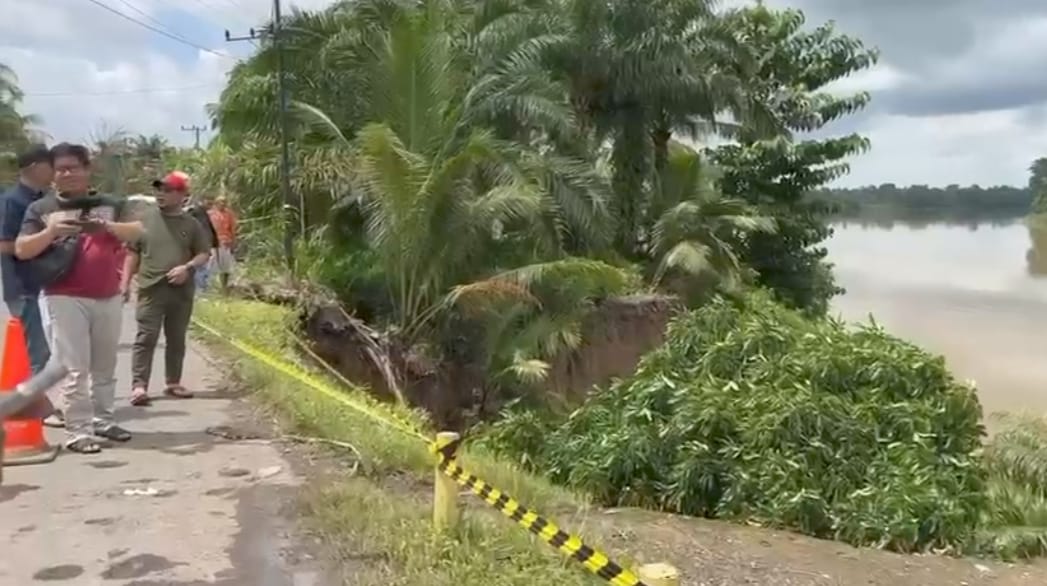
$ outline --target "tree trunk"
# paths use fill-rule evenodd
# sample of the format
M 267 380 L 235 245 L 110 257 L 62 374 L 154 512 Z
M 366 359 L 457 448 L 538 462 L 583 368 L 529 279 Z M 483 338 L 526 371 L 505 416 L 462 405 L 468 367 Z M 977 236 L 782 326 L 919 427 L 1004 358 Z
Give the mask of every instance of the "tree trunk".
M 629 258 L 634 258 L 639 254 L 638 241 L 640 234 L 640 220 L 646 200 L 646 182 L 651 170 L 650 158 L 651 144 L 646 128 L 647 124 L 641 108 L 625 108 L 620 115 L 617 135 L 614 142 L 612 157 L 614 169 L 613 187 L 614 191 L 614 203 L 613 210 L 618 222 L 615 243 L 619 252 Z

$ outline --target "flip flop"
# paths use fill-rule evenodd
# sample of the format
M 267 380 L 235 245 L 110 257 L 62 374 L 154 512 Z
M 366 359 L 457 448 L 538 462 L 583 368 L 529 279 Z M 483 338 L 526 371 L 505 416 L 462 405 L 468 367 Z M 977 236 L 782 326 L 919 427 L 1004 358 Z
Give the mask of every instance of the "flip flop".
M 141 387 L 133 389 L 129 401 L 132 406 L 145 406 L 150 404 L 152 400 L 148 395 L 146 389 Z
M 164 394 L 170 397 L 184 399 L 192 398 L 194 394 L 186 389 L 185 387 L 179 384 L 173 384 L 167 386 L 164 390 Z
M 101 447 L 97 442 L 90 438 L 86 437 L 81 437 L 66 444 L 66 449 L 72 452 L 83 454 L 96 454 L 101 451 Z

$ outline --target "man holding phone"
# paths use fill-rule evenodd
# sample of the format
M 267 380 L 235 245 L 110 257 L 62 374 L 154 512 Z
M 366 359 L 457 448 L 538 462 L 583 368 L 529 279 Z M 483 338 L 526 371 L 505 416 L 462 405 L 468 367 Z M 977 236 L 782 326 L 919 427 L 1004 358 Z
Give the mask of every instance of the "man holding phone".
M 195 293 L 195 273 L 207 265 L 211 251 L 211 239 L 205 227 L 183 207 L 189 192 L 189 178 L 185 173 L 175 171 L 153 184 L 158 186 L 157 201 L 159 209 L 147 215 L 145 222 L 148 227 L 143 238 L 131 246 L 124 266 L 122 287 L 125 299 L 129 298 L 131 279 L 137 274 L 138 290 L 136 311 L 137 331 L 132 353 L 132 405 L 144 406 L 151 402 L 148 392 L 155 348 L 162 329 L 165 337 L 165 395 L 175 398 L 189 398 L 193 396 L 181 383 L 187 335 Z
M 132 435 L 114 423 L 115 372 L 123 306 L 120 290 L 121 256 L 125 242 L 133 242 L 143 234 L 142 223 L 128 219 L 126 207 L 121 200 L 96 201 L 89 199 L 90 155 L 86 146 L 62 143 L 51 148 L 58 194 L 49 194 L 29 205 L 15 247 L 16 257 L 36 264 L 47 302 L 52 334 L 54 356 L 71 372 L 62 390 L 66 405 L 66 448 L 77 453 L 98 453 L 101 448 L 95 437 L 121 442 L 128 441 Z

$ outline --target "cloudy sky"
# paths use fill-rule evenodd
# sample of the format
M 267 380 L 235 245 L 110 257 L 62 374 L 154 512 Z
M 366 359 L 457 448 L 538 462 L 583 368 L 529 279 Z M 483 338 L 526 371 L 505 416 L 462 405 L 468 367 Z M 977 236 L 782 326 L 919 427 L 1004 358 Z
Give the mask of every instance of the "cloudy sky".
M 1047 0 L 767 0 L 770 5 L 803 8 L 811 25 L 834 19 L 840 29 L 882 49 L 880 65 L 844 81 L 842 87 L 871 90 L 874 104 L 865 112 L 830 127 L 833 132 L 862 132 L 872 140 L 873 150 L 853 161 L 853 172 L 841 184 L 1025 184 L 1030 160 L 1047 154 Z M 84 139 L 116 128 L 143 134 L 161 133 L 177 144 L 192 144 L 193 134 L 179 130 L 182 125 L 207 125 L 202 106 L 216 98 L 229 67 L 252 50 L 249 43 L 225 43 L 223 30 L 229 28 L 236 34 L 267 19 L 271 0 L 0 0 L 0 61 L 14 67 L 27 94 L 26 109 L 43 117 L 43 129 L 56 139 Z M 118 16 L 99 4 L 171 33 L 214 52 L 187 46 Z M 287 3 L 309 9 L 329 4 L 331 0 L 293 0 Z

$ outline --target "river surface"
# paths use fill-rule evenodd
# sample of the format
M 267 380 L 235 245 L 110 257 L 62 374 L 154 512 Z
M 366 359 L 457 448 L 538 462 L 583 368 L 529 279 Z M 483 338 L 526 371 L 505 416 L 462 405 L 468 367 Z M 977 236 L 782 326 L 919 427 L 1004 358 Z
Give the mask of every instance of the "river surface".
M 957 377 L 975 381 L 986 415 L 1001 411 L 1047 412 L 1047 228 L 1034 229 L 1022 222 L 1003 225 L 956 226 L 936 225 L 918 227 L 896 224 L 891 228 L 841 224 L 828 244 L 830 262 L 835 263 L 838 282 L 849 292 L 834 300 L 833 312 L 850 321 L 868 320 L 870 314 L 893 334 L 909 339 L 944 357 Z

